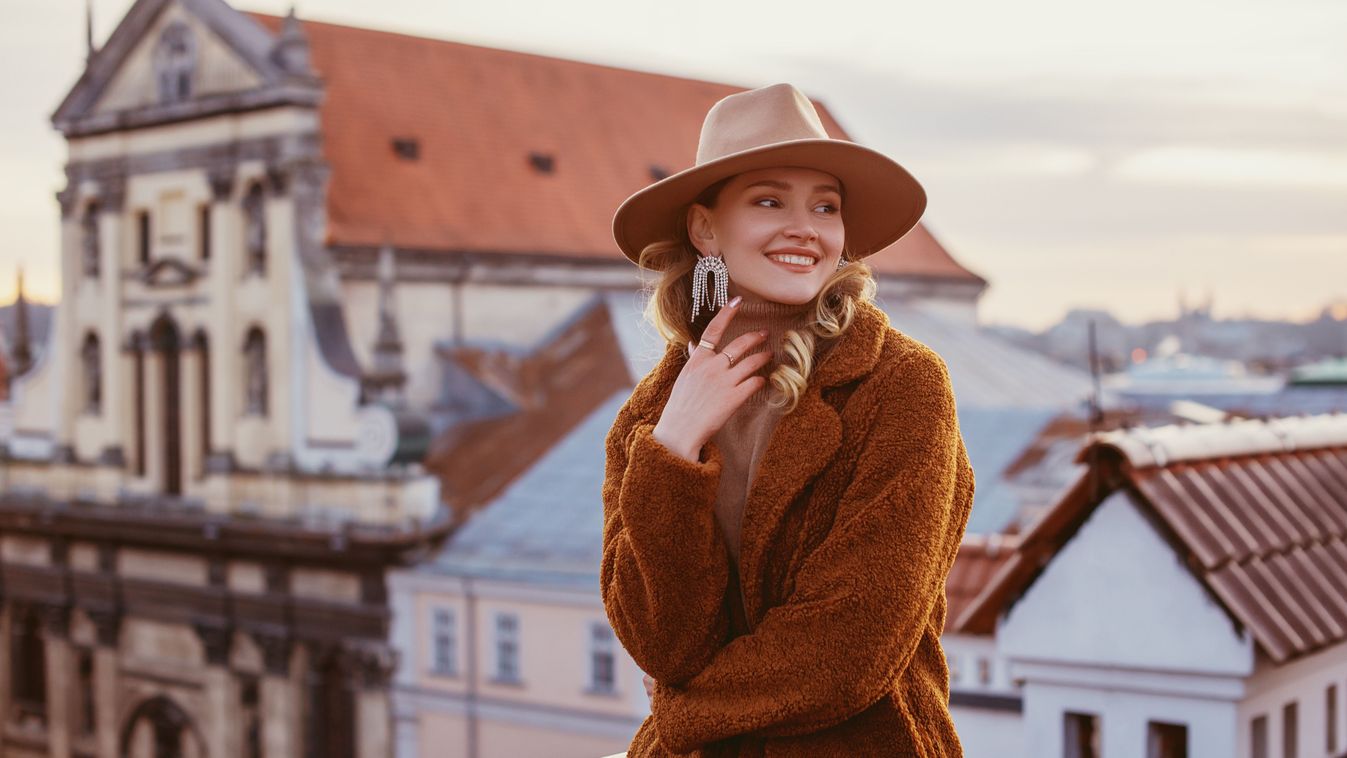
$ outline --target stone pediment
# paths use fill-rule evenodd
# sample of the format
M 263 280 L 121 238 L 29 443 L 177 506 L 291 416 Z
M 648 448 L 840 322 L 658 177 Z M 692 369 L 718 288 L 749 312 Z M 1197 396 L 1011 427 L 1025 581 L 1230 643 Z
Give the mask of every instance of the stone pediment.
M 140 275 L 141 281 L 149 287 L 180 287 L 189 285 L 201 276 L 202 272 L 197 268 L 177 258 L 160 258 L 143 269 Z
M 82 76 L 52 116 L 53 124 L 69 137 L 181 120 L 212 114 L 283 103 L 317 105 L 320 85 L 308 67 L 306 45 L 296 21 L 278 37 L 222 0 L 137 0 L 101 49 L 92 55 Z

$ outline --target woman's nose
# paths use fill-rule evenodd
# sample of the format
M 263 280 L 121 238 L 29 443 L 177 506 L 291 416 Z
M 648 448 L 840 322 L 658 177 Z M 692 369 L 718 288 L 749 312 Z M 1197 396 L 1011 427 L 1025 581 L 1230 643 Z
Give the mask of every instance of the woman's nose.
M 787 237 L 802 241 L 812 241 L 817 238 L 818 234 L 810 218 L 807 214 L 797 215 L 792 216 L 784 232 Z

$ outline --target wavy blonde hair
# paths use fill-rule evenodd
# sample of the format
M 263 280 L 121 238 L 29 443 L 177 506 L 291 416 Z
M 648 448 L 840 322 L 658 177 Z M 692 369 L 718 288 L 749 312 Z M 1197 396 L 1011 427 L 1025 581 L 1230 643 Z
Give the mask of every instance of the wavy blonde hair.
M 769 374 L 768 383 L 773 389 L 768 404 L 788 414 L 794 410 L 805 389 L 814 367 L 817 350 L 822 344 L 840 337 L 851 325 L 859 302 L 873 302 L 877 288 L 872 269 L 862 260 L 851 260 L 844 247 L 843 257 L 851 262 L 831 274 L 812 303 L 813 318 L 805 323 L 803 328 L 789 330 L 782 339 L 784 361 Z M 703 312 L 692 322 L 692 272 L 699 254 L 689 239 L 686 220 L 690 204 L 674 215 L 676 222 L 667 239 L 647 245 L 638 256 L 639 267 L 662 273 L 643 288 L 648 296 L 644 313 L 669 344 L 683 345 L 700 340 L 703 331 L 715 314 Z M 727 179 L 708 186 L 693 203 L 713 207 Z

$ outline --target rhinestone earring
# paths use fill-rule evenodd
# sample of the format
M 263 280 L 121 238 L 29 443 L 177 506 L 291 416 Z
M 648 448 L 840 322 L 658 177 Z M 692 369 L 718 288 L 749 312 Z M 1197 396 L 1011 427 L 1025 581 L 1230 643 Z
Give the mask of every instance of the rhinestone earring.
M 846 260 L 845 257 L 839 257 L 838 266 L 837 264 L 837 269 L 841 269 L 848 265 L 849 265 L 849 261 Z
M 722 256 L 703 255 L 699 257 L 693 271 L 693 288 L 692 292 L 693 310 L 691 321 L 695 321 L 704 305 L 708 312 L 724 305 L 728 298 L 728 272 Z M 706 281 L 708 274 L 714 274 L 713 291 L 708 293 Z

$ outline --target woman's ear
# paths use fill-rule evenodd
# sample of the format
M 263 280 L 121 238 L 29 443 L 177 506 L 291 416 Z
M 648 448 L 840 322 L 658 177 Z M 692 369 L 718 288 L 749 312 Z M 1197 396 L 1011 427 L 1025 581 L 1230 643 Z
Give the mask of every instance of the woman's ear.
M 712 243 L 714 236 L 711 230 L 711 215 L 709 209 L 702 205 L 694 203 L 690 206 L 687 219 L 687 229 L 690 242 L 702 255 L 712 255 Z

